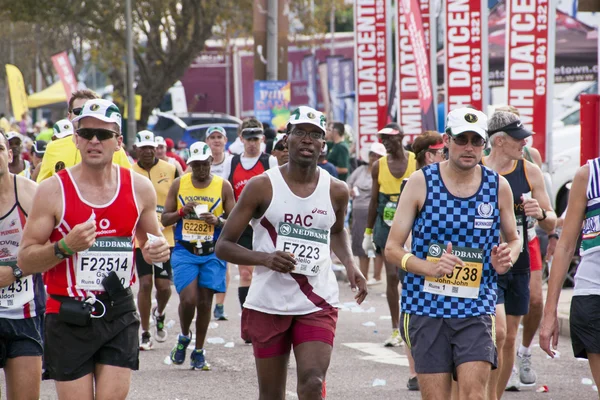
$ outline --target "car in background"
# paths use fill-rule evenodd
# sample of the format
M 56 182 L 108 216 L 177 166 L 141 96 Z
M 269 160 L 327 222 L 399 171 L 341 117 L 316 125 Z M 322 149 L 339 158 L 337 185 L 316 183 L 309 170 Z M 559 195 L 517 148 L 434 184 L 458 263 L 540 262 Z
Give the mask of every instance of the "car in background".
M 193 143 L 197 141 L 205 141 L 206 130 L 213 125 L 217 125 L 221 126 L 225 129 L 227 136 L 227 147 L 236 140 L 238 129 L 242 122 L 240 119 L 230 115 L 219 113 L 179 113 L 177 114 L 160 112 L 153 113 L 157 119 L 155 124 L 150 128 L 156 136 L 161 136 L 165 138 L 171 138 L 176 145 L 181 141 L 185 142 L 188 147 Z
M 583 82 L 578 82 L 574 83 L 564 90 L 560 91 L 555 89 L 553 105 L 554 120 L 560 120 L 560 117 L 564 115 L 565 112 L 571 110 L 579 104 L 579 99 L 581 94 L 598 94 L 598 81 L 590 82 L 592 81 L 585 81 Z

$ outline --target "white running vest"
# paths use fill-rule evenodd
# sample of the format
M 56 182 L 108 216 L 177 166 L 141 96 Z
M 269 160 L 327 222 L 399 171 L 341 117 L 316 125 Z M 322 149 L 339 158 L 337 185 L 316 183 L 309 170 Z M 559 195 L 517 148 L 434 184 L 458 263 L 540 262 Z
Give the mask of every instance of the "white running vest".
M 330 188 L 331 177 L 325 170 L 318 168 L 319 180 L 315 190 L 309 197 L 301 198 L 291 192 L 278 167 L 265 172 L 270 179 L 273 193 L 270 205 L 261 219 L 252 219 L 251 224 L 254 230 L 253 250 L 271 253 L 277 249 L 293 254 L 298 262 L 296 268 L 298 273 L 280 273 L 260 265 L 255 267 L 255 272 L 244 307 L 269 314 L 292 315 L 303 315 L 339 306 L 339 290 L 335 275 L 331 268 L 330 245 L 330 230 L 336 219 L 331 201 Z

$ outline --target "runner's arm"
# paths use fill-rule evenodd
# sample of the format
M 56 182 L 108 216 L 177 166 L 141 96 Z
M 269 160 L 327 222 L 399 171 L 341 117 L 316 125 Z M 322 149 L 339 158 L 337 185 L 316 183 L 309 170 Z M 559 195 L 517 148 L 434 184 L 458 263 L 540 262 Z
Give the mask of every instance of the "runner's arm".
M 371 173 L 372 177 L 371 197 L 368 210 L 367 222 L 366 229 L 373 229 L 376 221 L 378 204 L 380 186 L 378 180 L 379 164 L 379 160 L 374 162 Z
M 539 226 L 548 233 L 552 232 L 555 229 L 557 217 L 553 209 L 545 187 L 545 182 L 541 169 L 534 164 L 526 162 L 526 166 L 527 172 L 532 189 L 532 197 L 538 202 L 540 210 L 539 214 L 536 218 L 542 218 L 541 209 L 545 210 L 546 214 L 546 218 L 543 220 L 538 220 Z
M 500 228 L 502 237 L 511 250 L 511 259 L 513 264 L 517 261 L 522 249 L 522 241 L 518 234 L 516 224 L 516 220 L 514 212 L 514 202 L 513 195 L 509 182 L 503 177 L 499 175 L 499 193 L 498 198 L 500 217 Z M 501 274 L 505 272 L 498 271 Z
M 223 182 L 222 192 L 223 206 L 224 214 L 224 218 L 228 218 L 235 205 L 235 200 L 233 190 L 231 185 L 228 181 L 224 179 Z
M 157 236 L 162 237 L 160 226 L 157 219 L 156 213 L 157 199 L 155 190 L 149 179 L 137 173 L 133 173 L 132 176 L 134 180 L 135 195 L 138 205 L 140 214 L 136 228 L 136 238 L 140 248 L 144 252 L 145 245 L 148 240 L 147 233 Z
M 180 185 L 180 178 L 176 178 L 172 183 L 165 201 L 164 212 L 162 213 L 161 220 L 162 225 L 166 227 L 174 224 L 182 218 L 177 211 L 177 205 L 179 201 L 178 196 Z

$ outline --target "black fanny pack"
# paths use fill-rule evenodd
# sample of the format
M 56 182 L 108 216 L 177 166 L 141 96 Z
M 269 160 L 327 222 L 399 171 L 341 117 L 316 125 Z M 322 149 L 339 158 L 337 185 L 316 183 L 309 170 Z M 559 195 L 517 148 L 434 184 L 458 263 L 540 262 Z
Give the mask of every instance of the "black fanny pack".
M 214 253 L 215 249 L 215 243 L 211 241 L 212 242 L 205 242 L 201 243 L 201 247 L 197 247 L 195 243 L 193 243 L 182 241 L 177 242 L 182 245 L 186 250 L 195 255 L 204 256 Z

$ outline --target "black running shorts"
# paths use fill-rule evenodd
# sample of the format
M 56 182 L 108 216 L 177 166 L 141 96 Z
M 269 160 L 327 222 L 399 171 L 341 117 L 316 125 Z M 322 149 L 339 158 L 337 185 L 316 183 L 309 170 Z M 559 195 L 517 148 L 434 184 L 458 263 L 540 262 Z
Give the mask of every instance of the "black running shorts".
M 171 258 L 167 261 L 163 263 L 163 268 L 159 268 L 158 266 L 148 264 L 143 257 L 141 249 L 137 248 L 135 250 L 135 257 L 136 269 L 139 277 L 153 274 L 155 279 L 167 279 L 172 280 L 172 275 Z M 171 255 L 173 251 L 173 248 L 170 248 Z
M 584 296 L 573 296 L 571 301 L 570 316 L 570 332 L 571 340 L 574 356 L 578 358 L 588 358 L 588 353 L 596 354 L 600 353 L 600 295 L 586 295 Z

